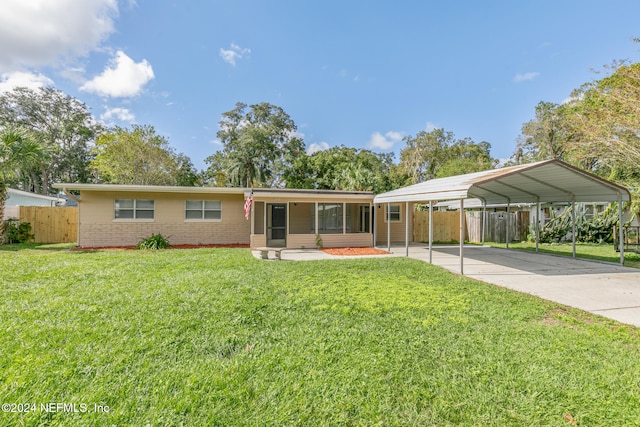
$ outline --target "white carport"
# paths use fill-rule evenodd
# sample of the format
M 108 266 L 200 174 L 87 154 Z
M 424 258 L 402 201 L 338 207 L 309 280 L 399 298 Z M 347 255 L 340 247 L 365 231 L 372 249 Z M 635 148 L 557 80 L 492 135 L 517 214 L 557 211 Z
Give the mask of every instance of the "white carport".
M 429 252 L 430 263 L 433 242 L 432 215 L 434 202 L 449 200 L 459 200 L 460 214 L 460 271 L 463 275 L 464 243 L 464 204 L 466 199 L 479 199 L 483 207 L 493 204 L 507 204 L 507 211 L 512 203 L 535 203 L 539 214 L 540 202 L 569 202 L 573 205 L 577 202 L 619 202 L 619 219 L 622 226 L 622 202 L 630 200 L 630 194 L 627 189 L 563 162 L 555 159 L 528 164 L 432 180 L 377 195 L 374 199 L 374 204 L 406 203 L 406 252 L 408 256 L 409 234 L 409 203 L 429 203 Z M 573 255 L 575 258 L 575 213 L 573 215 Z M 536 221 L 536 250 L 538 249 L 539 231 L 539 221 Z M 624 247 L 620 244 L 620 263 L 624 262 Z M 387 242 L 390 247 L 390 236 L 388 228 Z M 620 241 L 622 241 L 622 227 L 618 227 L 620 231 Z M 509 239 L 507 235 L 507 248 Z

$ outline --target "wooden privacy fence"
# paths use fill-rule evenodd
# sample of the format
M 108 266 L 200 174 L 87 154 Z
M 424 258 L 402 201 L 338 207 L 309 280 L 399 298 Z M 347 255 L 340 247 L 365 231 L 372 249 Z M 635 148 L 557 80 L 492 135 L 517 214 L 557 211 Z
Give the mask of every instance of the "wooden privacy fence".
M 519 211 L 514 213 L 498 212 L 487 212 L 487 217 L 485 233 L 485 241 L 506 243 L 507 215 L 508 215 L 510 241 L 525 240 L 529 229 L 529 211 Z M 458 211 L 435 211 L 433 215 L 433 242 L 458 242 L 460 233 L 460 219 Z M 482 242 L 482 231 L 483 227 L 482 212 L 474 211 L 465 213 L 465 240 L 474 243 Z M 413 211 L 414 229 L 413 242 L 429 242 L 429 211 Z
M 66 243 L 77 242 L 78 230 L 78 207 L 20 206 L 19 217 L 19 222 L 27 222 L 31 224 L 35 242 L 42 243 Z
M 434 225 L 433 230 L 433 241 L 438 242 L 450 242 L 459 240 L 459 226 L 460 218 L 458 212 L 452 211 L 433 211 L 433 218 Z M 429 211 L 414 211 L 413 218 L 414 221 L 413 236 L 413 242 L 429 242 Z

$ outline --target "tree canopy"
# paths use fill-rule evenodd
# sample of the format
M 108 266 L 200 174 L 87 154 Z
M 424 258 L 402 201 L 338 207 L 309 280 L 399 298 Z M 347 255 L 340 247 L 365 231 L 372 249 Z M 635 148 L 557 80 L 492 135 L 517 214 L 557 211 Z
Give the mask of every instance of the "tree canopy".
M 148 125 L 144 126 L 135 125 L 128 129 L 117 127 L 99 136 L 92 152 L 94 156 L 90 163 L 97 182 L 117 184 L 152 185 L 194 185 L 197 181 L 197 177 L 189 159 L 182 154 L 176 154 L 165 138 L 156 134 L 154 127 Z
M 205 162 L 210 165 L 206 173 L 211 184 L 246 187 L 277 187 L 283 185 L 283 174 L 296 157 L 304 153 L 304 142 L 296 135 L 297 127 L 289 115 L 280 107 L 265 102 L 251 105 L 239 102 L 233 110 L 223 113 L 216 136 L 223 145 L 224 149 L 208 157 Z
M 399 168 L 402 173 L 407 174 L 410 178 L 410 183 L 416 183 L 431 179 L 486 170 L 496 166 L 497 161 L 491 157 L 490 151 L 491 145 L 487 142 L 476 143 L 469 138 L 460 139 L 456 140 L 454 134 L 441 128 L 430 131 L 422 131 L 414 136 L 408 136 L 403 139 L 406 145 L 401 151 Z
M 512 159 L 513 163 L 525 163 L 531 161 L 557 158 L 588 170 L 598 175 L 637 188 L 640 177 L 640 63 L 633 64 L 614 64 L 610 74 L 601 79 L 590 82 L 575 90 L 569 100 L 561 105 L 541 101 L 536 108 L 535 118 L 523 125 L 520 139 Z
M 40 88 L 36 90 L 23 87 L 19 87 L 8 92 L 0 93 L 0 129 L 19 128 L 29 133 L 31 141 L 36 141 L 44 147 L 49 157 L 48 161 L 42 165 L 39 175 L 32 175 L 31 188 L 34 192 L 48 193 L 50 182 L 88 182 L 90 178 L 88 167 L 88 147 L 102 130 L 102 126 L 94 120 L 88 107 L 78 100 L 52 88 Z
M 384 192 L 396 187 L 396 183 L 403 180 L 397 176 L 397 171 L 393 162 L 393 153 L 378 154 L 366 149 L 357 149 L 340 146 L 316 152 L 310 155 L 302 154 L 297 157 L 290 168 L 286 171 L 284 176 L 288 188 L 325 189 Z

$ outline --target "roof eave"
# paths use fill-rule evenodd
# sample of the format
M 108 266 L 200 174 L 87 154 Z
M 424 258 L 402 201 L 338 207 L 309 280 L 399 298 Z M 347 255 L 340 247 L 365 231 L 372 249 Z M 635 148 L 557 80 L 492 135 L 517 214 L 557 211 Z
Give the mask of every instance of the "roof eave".
M 72 190 L 81 191 L 106 192 L 142 192 L 165 193 L 185 193 L 236 194 L 244 194 L 246 188 L 226 187 L 196 187 L 174 186 L 157 186 L 135 185 L 101 184 L 79 184 L 57 183 L 51 186 L 66 191 Z

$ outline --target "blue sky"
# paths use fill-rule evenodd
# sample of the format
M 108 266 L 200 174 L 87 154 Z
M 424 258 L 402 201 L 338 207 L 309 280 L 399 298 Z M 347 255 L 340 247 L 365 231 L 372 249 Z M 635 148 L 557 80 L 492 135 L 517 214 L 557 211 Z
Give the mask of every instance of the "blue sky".
M 89 104 L 95 117 L 109 125 L 151 124 L 179 151 L 188 155 L 199 169 L 205 167 L 204 159 L 221 147 L 215 136 L 221 114 L 234 108 L 236 102 L 254 103 L 267 102 L 280 106 L 293 118 L 309 150 L 342 145 L 398 154 L 403 147 L 402 137 L 438 127 L 454 133 L 456 137 L 491 142 L 493 157 L 506 158 L 512 154 L 523 123 L 531 119 L 538 101 L 563 102 L 575 87 L 599 77 L 592 71 L 621 58 L 637 62 L 640 46 L 631 40 L 640 36 L 640 1 L 519 1 L 307 1 L 29 0 L 3 0 L 3 11 L 0 15 L 0 91 L 19 85 L 51 85 Z

